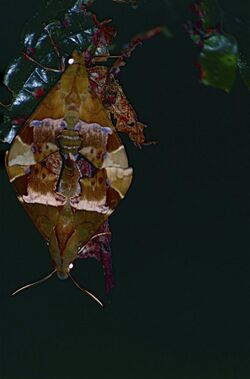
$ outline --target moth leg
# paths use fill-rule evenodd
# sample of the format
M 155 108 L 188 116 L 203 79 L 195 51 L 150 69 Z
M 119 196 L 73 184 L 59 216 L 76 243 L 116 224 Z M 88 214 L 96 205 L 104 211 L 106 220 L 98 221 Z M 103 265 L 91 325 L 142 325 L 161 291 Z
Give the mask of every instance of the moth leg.
M 114 286 L 114 281 L 112 269 L 111 246 L 110 248 L 111 240 L 111 233 L 109 228 L 108 221 L 105 221 L 86 245 L 82 249 L 78 255 L 80 259 L 94 258 L 101 263 L 104 271 L 105 279 L 105 290 L 107 294 Z
M 42 68 L 46 71 L 52 72 L 61 73 L 61 70 L 56 69 L 49 67 L 43 65 L 37 61 L 27 54 L 26 53 L 24 54 L 26 59 L 33 63 Z
M 61 55 L 53 38 L 48 28 L 49 27 L 45 27 L 45 29 L 47 33 L 50 40 L 50 42 L 57 56 L 60 63 L 60 72 L 64 72 L 65 70 L 65 64 L 64 59 Z

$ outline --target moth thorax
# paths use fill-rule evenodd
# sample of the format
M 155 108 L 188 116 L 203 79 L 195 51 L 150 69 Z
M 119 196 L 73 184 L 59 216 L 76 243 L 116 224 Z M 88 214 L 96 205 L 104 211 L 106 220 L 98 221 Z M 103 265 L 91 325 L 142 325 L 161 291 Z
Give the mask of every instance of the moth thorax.
M 79 121 L 79 114 L 78 110 L 72 109 L 66 109 L 65 114 L 64 120 L 65 120 L 67 124 L 67 128 L 70 129 L 74 129 L 74 127 Z
M 74 130 L 70 129 L 66 129 L 58 136 L 58 140 L 61 152 L 64 154 L 70 154 L 70 153 L 74 155 L 77 154 L 82 142 L 78 132 Z

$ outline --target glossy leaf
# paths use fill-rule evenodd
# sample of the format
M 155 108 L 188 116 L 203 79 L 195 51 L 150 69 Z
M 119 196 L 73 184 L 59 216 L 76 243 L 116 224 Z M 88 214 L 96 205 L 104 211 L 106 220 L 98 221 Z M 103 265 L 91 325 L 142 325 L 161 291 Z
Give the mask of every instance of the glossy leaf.
M 229 93 L 234 83 L 236 76 L 237 71 L 238 51 L 237 43 L 235 39 L 231 36 L 216 33 L 210 37 L 205 41 L 204 46 L 200 55 L 199 61 L 201 72 L 201 80 L 203 84 L 222 89 Z
M 217 2 L 213 1 L 203 0 L 204 1 L 199 1 L 192 6 L 197 18 L 196 22 L 189 22 L 185 25 L 187 30 L 195 44 L 200 48 L 200 53 L 197 66 L 198 66 L 200 73 L 200 79 L 203 84 L 222 89 L 228 92 L 231 90 L 236 78 L 239 59 L 239 50 L 238 43 L 234 36 L 224 32 L 222 22 L 222 13 Z

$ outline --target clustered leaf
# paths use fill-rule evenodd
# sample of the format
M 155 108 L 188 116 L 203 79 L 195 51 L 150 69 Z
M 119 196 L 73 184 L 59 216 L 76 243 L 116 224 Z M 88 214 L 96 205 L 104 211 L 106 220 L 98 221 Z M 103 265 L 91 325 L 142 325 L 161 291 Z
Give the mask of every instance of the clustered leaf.
M 204 46 L 200 55 L 199 59 L 199 63 L 203 72 L 201 80 L 202 80 L 203 84 L 218 88 L 224 89 L 226 92 L 230 92 L 236 78 L 238 56 L 238 52 L 237 43 L 233 36 L 226 36 L 220 33 L 214 33 L 205 41 Z
M 196 15 L 196 22 L 187 22 L 186 28 L 195 44 L 200 48 L 200 53 L 197 64 L 200 72 L 200 79 L 203 84 L 217 88 L 224 89 L 227 93 L 231 90 L 235 81 L 240 57 L 237 40 L 231 35 L 223 31 L 223 26 L 221 22 L 220 11 L 215 1 L 211 0 L 201 0 L 193 5 L 193 10 Z

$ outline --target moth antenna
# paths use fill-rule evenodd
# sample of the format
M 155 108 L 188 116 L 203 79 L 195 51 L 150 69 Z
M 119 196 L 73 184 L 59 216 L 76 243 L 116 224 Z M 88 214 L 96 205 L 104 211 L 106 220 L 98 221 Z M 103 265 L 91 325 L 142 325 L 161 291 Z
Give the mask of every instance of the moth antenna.
M 26 289 L 42 283 L 46 281 L 52 277 L 56 271 L 56 269 L 54 270 L 49 274 L 43 278 L 37 281 L 26 285 L 20 288 L 12 293 L 11 296 L 13 296 Z
M 46 71 L 51 72 L 61 73 L 61 70 L 56 69 L 45 66 L 44 66 L 34 59 L 29 55 L 26 53 L 24 53 L 24 57 L 28 60 L 35 64 L 36 65 L 42 68 Z
M 89 296 L 94 300 L 101 306 L 104 307 L 103 303 L 94 295 L 92 293 L 85 289 L 80 286 L 75 280 L 69 272 L 68 275 L 76 287 Z
M 88 242 L 89 242 L 100 236 L 110 235 L 111 237 L 112 233 L 110 232 L 101 232 L 103 233 L 99 233 L 91 237 Z M 84 246 L 78 251 L 78 254 L 79 256 L 84 249 Z
M 90 241 L 96 238 L 97 237 L 101 236 L 110 235 L 111 237 L 111 232 L 101 232 L 103 233 L 99 233 L 91 237 L 89 241 Z

